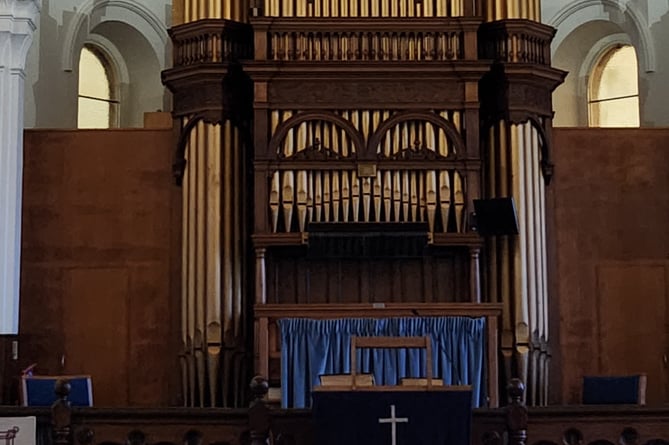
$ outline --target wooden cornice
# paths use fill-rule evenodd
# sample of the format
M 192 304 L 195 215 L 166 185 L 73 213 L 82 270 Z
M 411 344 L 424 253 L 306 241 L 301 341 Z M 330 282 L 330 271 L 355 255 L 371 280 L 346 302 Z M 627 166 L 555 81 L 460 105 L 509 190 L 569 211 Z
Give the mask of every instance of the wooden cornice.
M 321 319 L 326 318 L 358 317 L 362 318 L 369 317 L 377 318 L 382 317 L 421 316 L 466 316 L 471 317 L 500 316 L 502 311 L 502 303 L 365 303 L 337 304 L 330 303 L 326 304 L 255 304 L 254 309 L 255 318 L 270 317 L 276 318 L 289 317 L 297 317 Z
M 476 81 L 489 71 L 490 63 L 486 61 L 454 61 L 450 62 L 440 61 L 382 61 L 312 62 L 248 61 L 244 63 L 244 69 L 255 80 L 268 80 L 280 78 L 291 78 L 295 79 L 304 78 L 334 79 L 338 80 L 347 79 L 373 79 L 377 80 L 390 79 L 450 79 Z
M 482 18 L 476 17 L 417 17 L 407 18 L 349 17 L 257 17 L 250 20 L 254 30 L 273 31 L 304 31 L 319 32 L 323 31 L 334 32 L 354 31 L 364 29 L 370 32 L 408 32 L 412 31 L 433 32 L 448 30 L 476 30 L 483 22 Z

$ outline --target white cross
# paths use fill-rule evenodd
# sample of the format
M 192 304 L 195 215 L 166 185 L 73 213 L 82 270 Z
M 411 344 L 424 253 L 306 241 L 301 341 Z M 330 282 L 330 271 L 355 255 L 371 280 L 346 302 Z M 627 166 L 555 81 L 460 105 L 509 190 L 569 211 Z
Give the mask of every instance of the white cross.
M 400 418 L 396 417 L 396 408 L 394 404 L 390 406 L 391 414 L 390 418 L 378 418 L 380 424 L 387 423 L 391 423 L 391 429 L 392 445 L 397 445 L 397 423 L 408 423 L 409 419 L 406 417 Z

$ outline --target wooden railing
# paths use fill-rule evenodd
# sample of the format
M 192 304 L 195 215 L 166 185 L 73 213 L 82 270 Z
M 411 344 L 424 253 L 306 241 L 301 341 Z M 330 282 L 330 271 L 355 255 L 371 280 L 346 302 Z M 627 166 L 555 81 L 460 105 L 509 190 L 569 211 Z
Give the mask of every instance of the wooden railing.
M 555 30 L 549 26 L 528 20 L 517 19 L 484 24 L 481 29 L 479 50 L 481 58 L 510 63 L 530 63 L 551 66 L 551 43 Z
M 251 384 L 252 401 L 249 409 L 115 408 L 72 408 L 68 401 L 67 385 L 60 389 L 60 398 L 52 408 L 0 407 L 0 417 L 33 416 L 37 418 L 37 445 L 122 445 L 174 445 L 178 444 L 193 445 L 209 444 L 224 445 L 261 445 L 273 444 L 314 445 L 311 410 L 282 410 L 273 408 L 264 401 L 269 387 L 265 378 L 256 377 Z M 669 407 L 650 408 L 631 406 L 582 406 L 527 408 L 522 404 L 524 387 L 520 381 L 516 380 L 508 385 L 509 405 L 498 409 L 477 409 L 473 411 L 471 445 L 595 445 L 666 445 L 669 441 Z
M 256 60 L 295 61 L 387 61 L 410 62 L 472 60 L 476 58 L 476 34 L 480 19 L 457 19 L 415 18 L 411 20 L 401 20 L 393 19 L 380 21 L 373 18 L 323 18 L 319 19 L 299 18 L 257 18 L 252 20 L 255 33 Z
M 463 33 L 459 31 L 447 32 L 395 32 L 373 33 L 360 30 L 352 32 L 291 32 L 287 33 L 271 32 L 270 37 L 269 60 L 316 61 L 429 61 L 433 60 L 450 61 L 460 60 L 463 56 Z
M 171 28 L 169 32 L 173 43 L 173 61 L 174 67 L 179 67 L 205 63 L 219 63 L 247 59 L 251 59 L 253 55 L 253 34 L 250 26 L 236 22 L 225 20 L 200 20 Z

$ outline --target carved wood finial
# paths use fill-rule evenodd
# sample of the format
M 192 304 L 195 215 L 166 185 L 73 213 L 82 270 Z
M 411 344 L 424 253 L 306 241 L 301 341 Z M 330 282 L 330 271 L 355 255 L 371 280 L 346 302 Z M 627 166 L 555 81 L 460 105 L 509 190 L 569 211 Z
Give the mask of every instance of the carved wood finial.
M 522 399 L 525 391 L 525 387 L 523 383 L 520 379 L 514 378 L 509 383 L 507 388 L 510 400 L 506 410 L 506 423 L 508 434 L 508 445 L 525 445 L 527 438 L 527 431 L 528 415 L 527 408 L 523 403 Z
M 53 404 L 51 408 L 54 445 L 71 445 L 71 405 L 68 399 L 71 389 L 71 385 L 67 379 L 58 379 L 55 384 L 54 391 L 58 398 Z
M 251 445 L 266 445 L 270 432 L 270 413 L 264 399 L 269 389 L 269 384 L 266 378 L 262 376 L 254 376 L 250 384 L 250 389 L 254 399 L 251 402 L 249 410 L 249 421 Z

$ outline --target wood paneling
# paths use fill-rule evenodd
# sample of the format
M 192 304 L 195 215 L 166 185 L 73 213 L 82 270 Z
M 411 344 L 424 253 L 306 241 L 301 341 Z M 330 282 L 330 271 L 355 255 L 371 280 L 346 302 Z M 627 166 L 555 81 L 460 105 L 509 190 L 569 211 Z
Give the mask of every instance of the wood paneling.
M 128 352 L 130 341 L 128 330 L 128 295 L 129 279 L 128 270 L 124 268 L 77 268 L 64 271 L 64 305 L 66 309 L 62 312 L 64 337 L 62 342 L 65 346 L 62 357 L 63 373 L 70 374 L 86 373 L 92 376 L 95 404 L 103 406 L 128 406 L 129 390 L 128 367 Z
M 173 233 L 180 231 L 171 171 L 174 143 L 172 130 L 124 130 L 56 131 L 34 130 L 25 133 L 20 346 L 19 366 L 37 363 L 37 372 L 46 374 L 83 373 L 92 375 L 96 406 L 114 406 L 167 405 L 174 402 L 176 392 L 171 384 L 178 378 L 174 348 L 178 311 L 177 276 L 169 272 L 176 262 L 171 258 L 181 242 Z
M 669 255 L 669 232 L 666 227 L 669 210 L 669 176 L 666 169 L 669 164 L 669 129 L 554 129 L 555 176 L 553 190 L 556 261 L 555 279 L 559 310 L 559 331 L 559 371 L 563 379 L 560 403 L 579 403 L 583 375 L 630 369 L 633 361 L 656 360 L 660 349 L 666 350 L 667 327 L 661 322 L 666 306 L 666 289 L 662 290 L 661 268 L 666 266 Z M 648 394 L 657 399 L 662 392 L 662 386 L 651 386 L 659 380 L 650 376 L 650 370 Z M 598 314 L 602 325 L 598 327 Z
M 308 258 L 291 249 L 290 254 L 271 255 L 267 262 L 268 303 L 356 303 L 379 302 L 460 302 L 469 301 L 468 286 L 469 276 L 466 255 L 450 255 L 419 258 L 387 259 L 350 258 L 346 259 L 318 259 Z
M 662 404 L 666 399 L 666 375 L 664 361 L 667 342 L 667 304 L 668 268 L 661 264 L 626 264 L 602 264 L 597 267 L 597 291 L 599 354 L 599 373 L 609 375 L 625 375 L 645 373 L 648 378 L 647 403 L 653 405 Z

